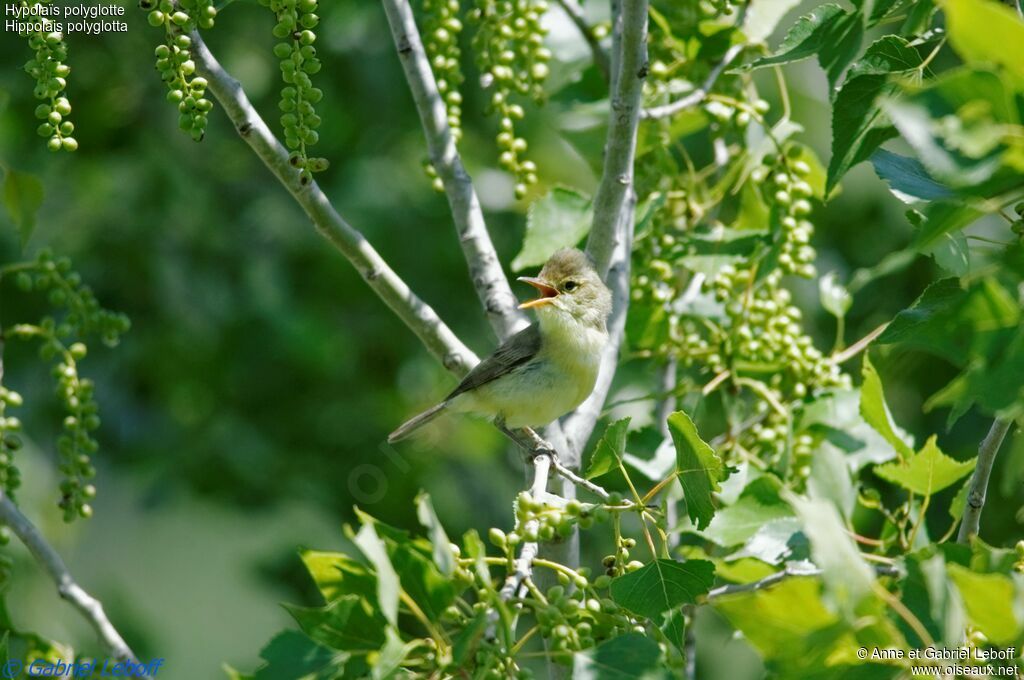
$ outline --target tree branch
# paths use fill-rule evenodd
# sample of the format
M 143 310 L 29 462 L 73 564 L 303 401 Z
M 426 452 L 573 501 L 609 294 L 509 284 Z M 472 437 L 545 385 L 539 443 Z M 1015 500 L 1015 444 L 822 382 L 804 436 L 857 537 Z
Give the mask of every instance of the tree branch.
M 783 570 L 757 581 L 741 584 L 731 584 L 711 589 L 705 597 L 709 601 L 725 596 L 739 593 L 759 591 L 770 587 L 790 578 L 797 577 L 816 577 L 822 574 L 822 570 L 817 568 L 803 569 L 796 569 L 788 566 Z M 876 565 L 874 569 L 877 576 L 901 576 L 902 574 L 898 567 L 891 565 Z
M 594 63 L 608 82 L 610 77 L 610 62 L 608 54 L 601 45 L 599 40 L 595 34 L 592 26 L 587 23 L 584 9 L 577 0 L 557 0 L 561 7 L 575 25 L 587 43 L 592 53 Z
M 625 206 L 632 192 L 637 133 L 641 107 L 643 84 L 647 74 L 647 28 L 648 0 L 629 0 L 619 10 L 614 31 L 613 42 L 616 50 L 613 54 L 614 65 L 611 85 L 609 123 L 602 176 L 594 198 L 594 217 L 587 245 L 587 252 L 594 259 L 599 273 L 604 277 L 608 272 L 617 241 L 624 234 Z
M 644 120 L 654 120 L 669 117 L 699 104 L 705 100 L 718 79 L 727 67 L 745 48 L 745 44 L 735 44 L 728 49 L 722 58 L 711 70 L 704 82 L 699 87 L 680 99 L 661 106 L 647 108 L 642 111 L 641 116 Z
M 539 542 L 524 542 L 512 573 L 508 575 L 499 594 L 502 600 L 507 601 L 515 597 L 525 581 L 531 577 L 533 561 L 536 557 L 539 549 Z M 531 487 L 531 495 L 536 499 L 542 499 L 547 492 L 547 484 L 552 462 L 552 456 L 548 453 L 541 453 L 533 457 L 534 477 Z M 524 525 L 522 533 L 530 533 L 531 526 L 535 531 L 539 526 L 539 519 L 531 519 Z
M 0 522 L 8 526 L 25 546 L 55 584 L 60 597 L 70 603 L 87 620 L 111 655 L 121 661 L 130 661 L 137 664 L 137 659 L 130 648 L 107 617 L 100 602 L 88 593 L 74 580 L 60 556 L 30 521 L 17 507 L 4 492 L 0 490 Z
M 241 136 L 304 210 L 319 232 L 345 256 L 375 292 L 417 336 L 434 356 L 450 371 L 462 375 L 478 362 L 477 358 L 426 303 L 418 297 L 390 267 L 362 234 L 342 219 L 315 181 L 302 186 L 297 171 L 290 165 L 288 152 L 272 133 L 248 99 L 240 83 L 223 69 L 196 31 L 191 36 L 193 54 L 199 73 L 207 79 L 209 90 L 219 102 Z
M 445 103 L 439 91 L 408 0 L 384 0 L 383 4 L 402 66 L 424 130 L 431 161 L 443 183 L 472 281 L 493 329 L 501 340 L 527 325 L 525 318 L 518 309 L 518 302 L 509 285 L 487 229 L 482 209 L 471 179 L 462 162 L 448 121 Z
M 978 534 L 981 516 L 985 503 L 988 484 L 997 453 L 1012 424 L 1012 420 L 996 418 L 993 423 L 988 433 L 979 446 L 979 452 L 975 469 L 972 476 L 957 540 L 960 543 L 968 543 L 972 537 Z

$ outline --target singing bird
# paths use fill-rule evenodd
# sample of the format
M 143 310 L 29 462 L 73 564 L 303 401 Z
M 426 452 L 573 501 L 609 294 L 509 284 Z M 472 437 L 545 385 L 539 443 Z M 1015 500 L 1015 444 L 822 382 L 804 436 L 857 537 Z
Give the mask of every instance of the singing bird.
M 505 428 L 541 427 L 576 408 L 592 392 L 598 374 L 602 351 L 608 339 L 607 320 L 612 306 L 611 293 L 602 280 L 589 256 L 577 249 L 567 248 L 553 253 L 536 278 L 524 277 L 518 279 L 539 290 L 539 297 L 519 305 L 519 309 L 533 309 L 537 315 L 537 321 L 508 339 L 470 371 L 444 401 L 409 419 L 388 436 L 389 443 L 399 441 L 445 412 L 465 412 L 490 417 Z

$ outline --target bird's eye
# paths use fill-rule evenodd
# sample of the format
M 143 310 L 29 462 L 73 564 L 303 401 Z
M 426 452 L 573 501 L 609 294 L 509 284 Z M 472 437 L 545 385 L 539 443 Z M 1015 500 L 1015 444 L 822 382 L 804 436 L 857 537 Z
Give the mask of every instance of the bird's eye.
M 579 284 L 574 281 L 568 281 L 562 286 L 566 292 L 570 292 L 577 288 Z

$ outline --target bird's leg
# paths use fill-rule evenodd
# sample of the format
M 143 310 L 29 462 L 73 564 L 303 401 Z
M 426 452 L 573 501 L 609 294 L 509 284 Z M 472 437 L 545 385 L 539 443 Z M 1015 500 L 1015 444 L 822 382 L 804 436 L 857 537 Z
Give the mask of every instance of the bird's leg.
M 526 427 L 521 429 L 532 444 L 529 450 L 534 456 L 542 454 L 547 454 L 557 461 L 558 455 L 556 450 L 552 444 L 541 437 L 532 428 Z
M 539 436 L 533 429 L 528 427 L 514 430 L 508 428 L 503 417 L 499 415 L 495 417 L 493 423 L 495 427 L 511 440 L 525 450 L 531 459 L 542 454 L 548 455 L 557 461 L 557 453 L 554 446 Z

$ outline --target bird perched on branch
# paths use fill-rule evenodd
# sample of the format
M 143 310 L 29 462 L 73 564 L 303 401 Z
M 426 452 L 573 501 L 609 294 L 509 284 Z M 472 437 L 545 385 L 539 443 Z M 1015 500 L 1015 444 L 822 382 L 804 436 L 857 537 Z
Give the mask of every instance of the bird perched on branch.
M 465 412 L 492 417 L 500 425 L 511 429 L 542 426 L 573 410 L 588 397 L 595 385 L 602 353 L 608 338 L 606 322 L 612 306 L 611 294 L 586 254 L 577 249 L 566 248 L 553 254 L 536 277 L 518 278 L 539 290 L 539 297 L 521 304 L 520 309 L 534 309 L 539 320 L 506 341 L 468 373 L 444 401 L 406 421 L 388 436 L 389 443 L 399 441 L 446 411 Z

